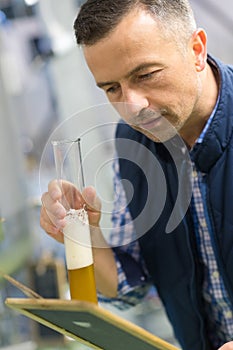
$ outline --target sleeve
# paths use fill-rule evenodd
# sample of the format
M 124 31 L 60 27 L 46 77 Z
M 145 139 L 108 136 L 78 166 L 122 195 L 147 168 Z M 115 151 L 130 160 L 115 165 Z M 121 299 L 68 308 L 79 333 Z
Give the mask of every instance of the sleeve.
M 129 210 L 127 206 L 127 202 L 123 186 L 122 187 L 119 171 L 119 164 L 117 159 L 116 159 L 113 166 L 114 170 L 114 193 L 115 195 L 114 206 L 112 214 L 112 225 L 113 223 L 111 234 L 109 238 L 109 244 L 112 248 L 114 252 L 117 266 L 118 276 L 118 296 L 114 299 L 109 299 L 99 294 L 99 302 L 110 303 L 120 309 L 126 309 L 139 303 L 147 293 L 151 285 L 140 250 L 140 247 L 138 241 L 134 239 L 135 235 L 134 227 Z

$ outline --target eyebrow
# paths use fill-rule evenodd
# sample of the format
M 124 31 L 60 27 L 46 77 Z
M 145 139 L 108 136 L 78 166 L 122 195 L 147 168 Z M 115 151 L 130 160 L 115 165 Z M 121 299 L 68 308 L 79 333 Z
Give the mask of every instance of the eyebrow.
M 152 62 L 148 63 L 143 63 L 137 66 L 129 72 L 126 74 L 125 78 L 129 78 L 133 75 L 140 72 L 141 71 L 145 69 L 149 68 L 153 66 L 156 66 L 156 63 Z M 96 85 L 100 88 L 102 88 L 116 83 L 116 81 L 107 81 L 105 82 L 98 82 Z

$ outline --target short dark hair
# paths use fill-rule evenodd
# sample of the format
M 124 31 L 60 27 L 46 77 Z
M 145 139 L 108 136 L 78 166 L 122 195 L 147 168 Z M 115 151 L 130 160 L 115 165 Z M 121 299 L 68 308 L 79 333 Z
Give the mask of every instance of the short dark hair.
M 190 36 L 196 28 L 196 25 L 192 10 L 188 0 L 87 0 L 82 6 L 74 23 L 74 27 L 77 44 L 82 45 L 93 45 L 110 34 L 125 16 L 131 11 L 137 8 L 144 10 L 156 18 L 165 29 L 168 32 L 175 34 L 181 33 L 185 37 L 190 37 Z

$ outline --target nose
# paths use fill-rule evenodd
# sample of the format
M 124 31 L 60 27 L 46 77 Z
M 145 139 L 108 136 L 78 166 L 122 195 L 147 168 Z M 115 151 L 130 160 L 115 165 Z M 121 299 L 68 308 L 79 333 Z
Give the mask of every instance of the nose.
M 131 120 L 133 117 L 138 115 L 142 109 L 147 109 L 149 106 L 149 102 L 143 91 L 135 89 L 131 89 L 127 87 L 128 88 L 122 88 L 122 104 L 121 108 L 123 113 L 123 116 L 121 112 L 121 114 L 124 119 Z

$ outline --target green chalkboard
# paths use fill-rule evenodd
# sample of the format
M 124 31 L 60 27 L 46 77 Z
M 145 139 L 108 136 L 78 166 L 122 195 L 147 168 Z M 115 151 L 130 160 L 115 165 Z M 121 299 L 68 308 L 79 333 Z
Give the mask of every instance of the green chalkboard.
M 86 344 L 95 349 L 116 350 L 177 350 L 177 348 L 137 326 L 94 304 L 84 302 L 74 301 L 47 299 L 14 299 L 10 298 L 5 301 L 7 305 L 17 310 L 23 314 L 61 333 L 69 336 Z

